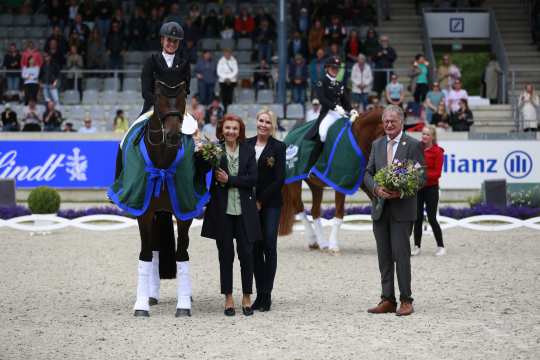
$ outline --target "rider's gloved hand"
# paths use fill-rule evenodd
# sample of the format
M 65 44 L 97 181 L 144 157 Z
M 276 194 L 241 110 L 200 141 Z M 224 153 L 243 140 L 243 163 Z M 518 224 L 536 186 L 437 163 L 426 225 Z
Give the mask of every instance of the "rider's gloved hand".
M 334 111 L 341 115 L 341 116 L 345 116 L 346 114 L 346 113 L 342 106 L 338 105 L 336 105 L 336 108 L 335 106 Z
M 352 109 L 349 114 L 350 121 L 353 122 L 359 115 L 358 111 L 356 109 Z

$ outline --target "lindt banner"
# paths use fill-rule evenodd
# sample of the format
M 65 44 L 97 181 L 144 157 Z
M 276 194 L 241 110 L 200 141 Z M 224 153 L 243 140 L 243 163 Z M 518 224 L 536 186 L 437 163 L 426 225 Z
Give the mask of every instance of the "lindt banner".
M 9 178 L 15 179 L 18 188 L 30 188 L 45 185 L 57 188 L 106 188 L 111 184 L 114 178 L 116 152 L 118 147 L 118 141 L 114 140 L 106 141 L 25 141 L 0 141 L 0 178 L 4 179 Z

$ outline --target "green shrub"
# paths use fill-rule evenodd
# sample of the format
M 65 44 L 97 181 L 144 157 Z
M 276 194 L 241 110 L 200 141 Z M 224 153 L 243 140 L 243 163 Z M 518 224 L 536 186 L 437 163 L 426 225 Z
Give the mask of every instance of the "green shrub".
M 45 186 L 34 188 L 30 193 L 28 199 L 28 205 L 30 209 L 33 214 L 48 214 L 57 213 L 59 209 L 61 201 L 60 196 L 56 190 Z
M 510 204 L 514 206 L 522 206 L 534 208 L 540 208 L 540 186 L 536 186 L 526 190 L 522 190 L 509 193 Z
M 476 194 L 467 198 L 467 201 L 469 205 L 471 208 L 475 206 L 480 205 L 482 202 L 482 196 L 479 192 L 478 194 Z

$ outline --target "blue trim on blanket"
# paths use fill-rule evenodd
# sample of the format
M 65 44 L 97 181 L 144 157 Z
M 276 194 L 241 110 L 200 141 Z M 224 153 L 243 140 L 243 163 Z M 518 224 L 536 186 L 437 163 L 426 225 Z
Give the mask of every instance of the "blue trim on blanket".
M 341 129 L 332 146 L 333 146 L 330 153 L 327 163 L 327 166 L 325 170 L 324 174 L 325 178 L 330 170 L 330 164 L 331 164 L 334 157 L 337 146 L 339 142 L 340 141 L 344 131 L 347 129 L 347 125 Z
M 301 174 L 287 179 L 285 180 L 285 184 L 288 184 L 303 180 L 307 179 L 309 173 L 304 173 L 306 174 Z

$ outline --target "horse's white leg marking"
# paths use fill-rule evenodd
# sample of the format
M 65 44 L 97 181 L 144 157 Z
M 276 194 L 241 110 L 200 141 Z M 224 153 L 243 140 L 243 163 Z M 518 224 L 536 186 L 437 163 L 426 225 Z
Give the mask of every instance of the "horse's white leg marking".
M 177 309 L 191 309 L 191 300 L 192 290 L 190 272 L 189 265 L 189 261 L 182 262 L 176 262 L 177 266 Z
M 139 259 L 138 268 L 137 296 L 137 298 L 134 306 L 134 310 L 142 310 L 149 311 L 149 282 L 150 274 L 152 270 L 152 262 L 148 261 L 149 262 L 141 261 Z
M 305 212 L 301 212 L 300 215 L 301 220 L 304 226 L 305 232 L 305 237 L 306 235 L 308 241 L 308 245 L 310 248 L 314 248 L 319 245 L 317 243 L 317 238 L 314 231 L 313 227 L 310 221 L 309 221 Z
M 152 251 L 152 270 L 150 274 L 150 280 L 149 297 L 159 300 L 160 292 L 160 284 L 159 261 L 159 251 Z
M 329 250 L 332 252 L 337 252 L 339 251 L 338 242 L 338 236 L 340 228 L 343 222 L 343 219 L 335 218 L 333 220 L 332 228 L 329 240 Z
M 322 220 L 321 218 L 314 219 L 313 226 L 316 238 L 319 245 L 321 249 L 327 249 L 328 247 L 328 242 L 324 237 L 323 231 Z

